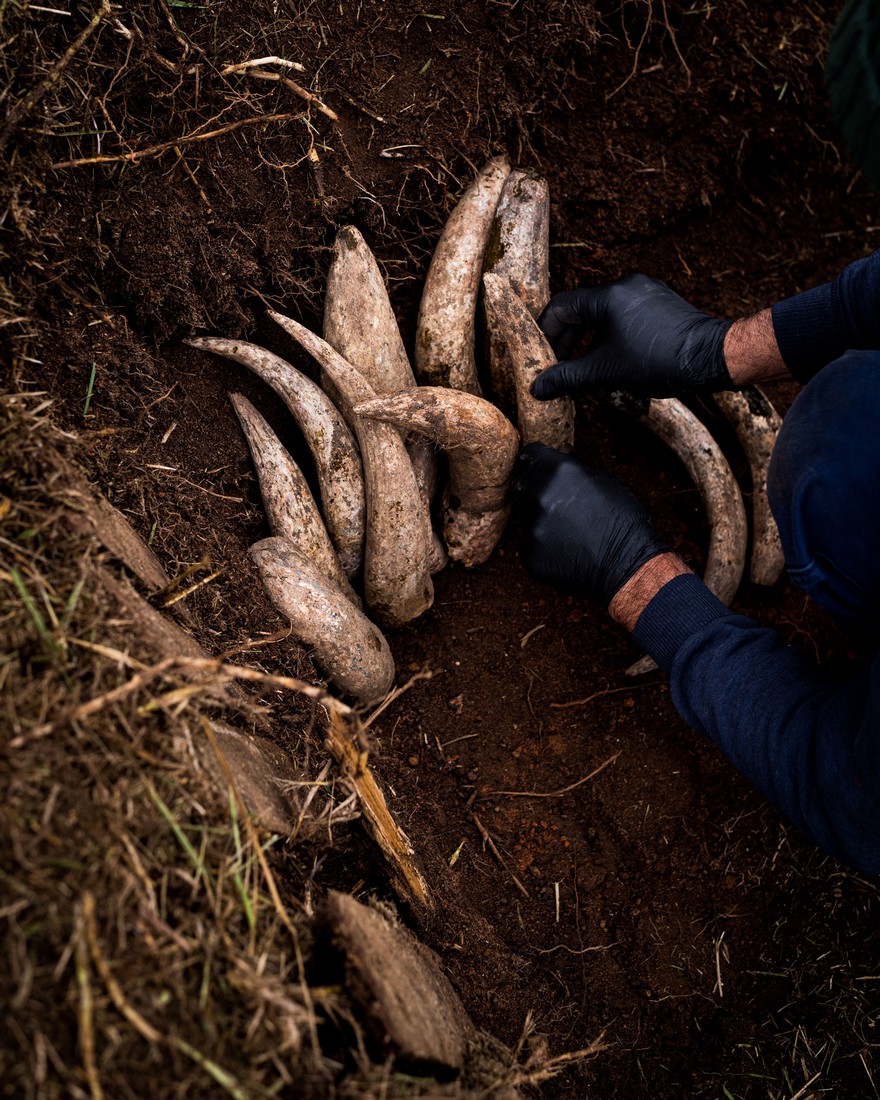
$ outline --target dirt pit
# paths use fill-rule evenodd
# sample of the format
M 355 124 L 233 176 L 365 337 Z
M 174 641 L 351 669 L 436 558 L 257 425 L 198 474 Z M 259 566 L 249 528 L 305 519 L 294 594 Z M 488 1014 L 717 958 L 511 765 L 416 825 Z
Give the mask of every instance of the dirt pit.
M 244 442 L 226 395 L 236 389 L 254 401 L 298 458 L 303 449 L 281 403 L 246 371 L 182 346 L 185 336 L 214 333 L 262 342 L 313 374 L 313 366 L 264 320 L 267 304 L 320 331 L 322 288 L 336 229 L 357 223 L 382 262 L 405 339 L 411 344 L 421 283 L 440 229 L 473 170 L 498 151 L 549 178 L 553 290 L 647 270 L 708 311 L 733 317 L 825 279 L 867 250 L 879 210 L 833 138 L 820 72 L 835 5 L 626 3 L 459 3 L 267 4 L 121 5 L 118 28 L 101 26 L 70 66 L 75 79 L 49 94 L 21 132 L 6 190 L 9 285 L 26 303 L 31 335 L 12 327 L 14 374 L 24 389 L 48 391 L 60 426 L 74 434 L 94 481 L 150 543 L 172 575 L 203 559 L 224 572 L 185 601 L 202 643 L 218 654 L 280 627 L 245 552 L 268 533 Z M 539 1087 L 544 1098 L 877 1096 L 877 888 L 810 848 L 675 711 L 662 675 L 631 681 L 623 671 L 640 653 L 602 612 L 533 583 L 520 565 L 515 523 L 489 563 L 469 572 L 453 566 L 437 577 L 434 609 L 390 638 L 400 681 L 429 670 L 370 726 L 375 770 L 422 862 L 436 905 L 418 932 L 436 950 L 476 1024 L 515 1047 L 531 1017 L 533 1046 L 561 1056 L 604 1034 L 607 1050 Z M 596 397 L 578 405 L 577 452 L 624 479 L 648 505 L 662 532 L 699 568 L 707 536 L 699 496 L 681 466 L 645 431 Z M 851 656 L 833 629 L 784 581 L 767 592 L 745 584 L 735 603 L 833 667 Z M 390 897 L 387 872 L 347 830 L 310 873 L 310 888 Z M 11 82 L 19 98 L 71 38 L 60 26 L 31 19 L 15 29 L 23 66 Z M 307 72 L 296 77 L 338 115 L 336 122 L 282 85 L 221 72 L 227 65 L 269 54 L 301 59 Z M 315 677 L 307 656 L 289 643 L 260 646 L 265 669 Z M 747 490 L 747 463 L 710 409 L 696 406 L 712 422 Z M 243 118 L 293 116 L 207 135 Z M 770 395 L 784 410 L 795 388 L 778 386 Z

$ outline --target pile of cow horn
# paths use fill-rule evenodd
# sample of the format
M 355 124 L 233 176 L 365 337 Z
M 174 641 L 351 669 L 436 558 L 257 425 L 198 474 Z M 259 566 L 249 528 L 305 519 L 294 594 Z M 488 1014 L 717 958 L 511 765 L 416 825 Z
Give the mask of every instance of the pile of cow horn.
M 188 340 L 191 346 L 233 359 L 252 370 L 278 393 L 293 415 L 314 458 L 321 503 L 320 510 L 301 472 L 258 411 L 241 394 L 230 395 L 251 451 L 272 536 L 255 544 L 250 551 L 270 599 L 337 689 L 364 705 L 385 695 L 394 681 L 394 661 L 379 625 L 396 628 L 418 617 L 433 605 L 432 575 L 451 559 L 469 567 L 485 562 L 499 541 L 509 513 L 509 478 L 521 444 L 539 442 L 568 451 L 574 444 L 574 410 L 569 398 L 540 403 L 530 395 L 531 382 L 556 359 L 535 320 L 549 297 L 549 193 L 545 180 L 498 157 L 490 161 L 462 195 L 440 238 L 426 278 L 416 330 L 415 374 L 409 363 L 378 263 L 356 228 L 344 227 L 337 238 L 327 286 L 323 339 L 286 316 L 269 314 L 320 366 L 320 386 L 276 354 L 244 341 L 211 337 Z M 746 559 L 747 523 L 738 485 L 718 446 L 695 415 L 674 398 L 625 403 L 680 456 L 703 495 L 712 532 L 704 580 L 728 604 L 738 588 Z M 718 405 L 733 424 L 750 463 L 754 506 L 752 580 L 774 584 L 783 566 L 779 541 L 766 501 L 766 469 L 780 420 L 762 393 L 719 394 Z M 477 370 L 476 325 L 482 284 L 488 376 L 495 395 L 516 409 L 519 430 L 482 392 Z M 438 450 L 444 454 L 449 484 L 439 486 Z M 353 582 L 363 591 L 365 613 Z

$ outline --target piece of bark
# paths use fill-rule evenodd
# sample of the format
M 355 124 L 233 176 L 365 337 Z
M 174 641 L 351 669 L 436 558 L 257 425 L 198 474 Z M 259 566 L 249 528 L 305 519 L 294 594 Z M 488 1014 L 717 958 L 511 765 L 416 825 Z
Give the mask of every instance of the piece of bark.
M 150 605 L 138 594 L 127 580 L 114 576 L 109 569 L 98 566 L 98 575 L 101 583 L 107 593 L 121 606 L 130 622 L 127 632 L 136 636 L 159 658 L 180 656 L 203 659 L 211 659 L 211 654 L 206 651 L 196 639 L 171 619 Z
M 464 1065 L 467 1041 L 475 1031 L 460 1000 L 442 970 L 436 955 L 418 941 L 406 928 L 346 894 L 331 891 L 319 914 L 344 962 L 346 990 L 362 1011 L 375 1040 L 406 1069 L 448 1077 L 457 1074 Z
M 215 721 L 211 724 L 219 746 L 234 776 L 237 790 L 252 817 L 263 827 L 282 836 L 289 836 L 295 826 L 296 810 L 290 798 L 283 792 L 282 783 L 301 779 L 282 750 L 271 741 L 265 738 L 246 734 L 226 724 Z M 204 738 L 194 737 L 193 741 L 199 762 L 209 776 L 211 789 L 225 800 L 228 798 L 228 786 L 223 769 L 210 743 Z
M 126 630 L 128 635 L 136 637 L 156 658 L 163 659 L 178 657 L 213 660 L 213 656 L 186 630 L 165 614 L 155 608 L 138 594 L 127 579 L 117 576 L 108 568 L 98 564 L 96 571 L 99 582 L 105 591 L 120 607 L 128 620 Z M 238 684 L 230 683 L 225 685 L 212 687 L 209 693 L 211 698 L 222 704 L 227 704 L 238 709 L 246 708 L 253 721 L 263 728 L 268 726 L 266 719 L 247 698 L 245 691 Z M 189 674 L 184 671 L 180 674 L 186 678 Z
M 97 538 L 105 548 L 121 561 L 153 592 L 164 589 L 171 581 L 158 558 L 131 526 L 128 520 L 112 505 L 82 478 L 75 476 L 72 490 L 68 494 L 70 505 L 68 516 L 71 526 L 81 534 Z

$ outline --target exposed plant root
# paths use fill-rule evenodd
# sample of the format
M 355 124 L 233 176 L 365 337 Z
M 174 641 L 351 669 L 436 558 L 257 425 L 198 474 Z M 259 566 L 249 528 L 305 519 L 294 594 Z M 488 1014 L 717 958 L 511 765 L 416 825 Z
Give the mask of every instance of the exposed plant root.
M 174 139 L 141 149 L 122 154 L 112 155 L 99 155 L 58 162 L 50 165 L 54 169 L 78 167 L 96 164 L 125 163 L 134 162 L 166 152 L 184 145 L 216 138 L 252 125 L 263 124 L 301 119 L 304 115 L 287 112 L 283 112 L 238 120 L 213 130 L 200 133 L 184 134 Z

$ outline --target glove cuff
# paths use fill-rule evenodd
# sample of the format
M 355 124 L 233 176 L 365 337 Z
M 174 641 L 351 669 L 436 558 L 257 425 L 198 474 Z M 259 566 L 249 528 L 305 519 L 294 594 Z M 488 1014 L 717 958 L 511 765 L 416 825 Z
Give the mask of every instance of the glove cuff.
M 731 320 L 720 320 L 702 315 L 694 327 L 693 333 L 688 335 L 682 347 L 682 364 L 680 392 L 701 393 L 713 393 L 736 388 L 728 370 L 724 349 L 726 334 L 735 322 Z M 693 347 L 688 346 L 693 340 Z

